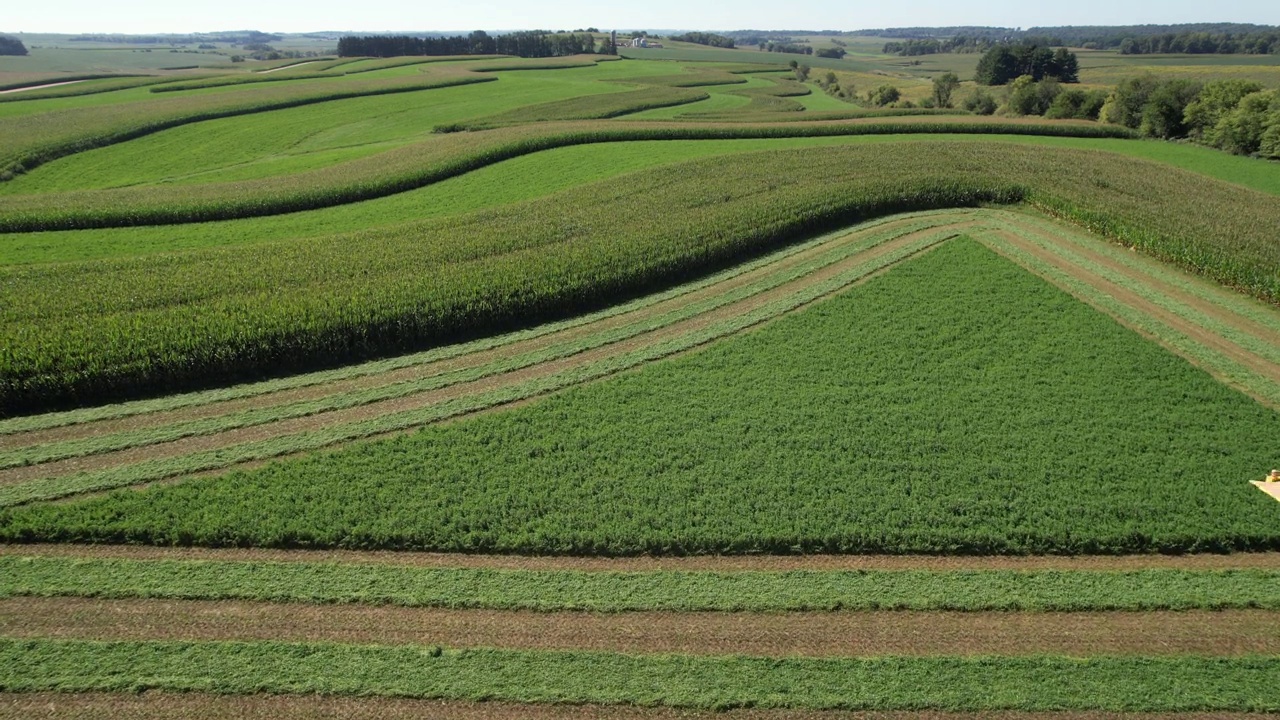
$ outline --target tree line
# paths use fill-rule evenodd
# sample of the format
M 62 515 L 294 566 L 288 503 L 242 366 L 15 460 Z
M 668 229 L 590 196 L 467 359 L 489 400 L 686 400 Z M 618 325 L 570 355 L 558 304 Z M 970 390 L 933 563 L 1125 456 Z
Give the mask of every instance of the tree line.
M 776 42 L 762 42 L 758 44 L 758 49 L 762 51 L 793 54 L 810 55 L 814 54 L 813 46 L 790 43 Z
M 940 39 L 936 38 L 916 39 L 907 39 L 899 41 L 891 41 L 885 44 L 882 50 L 884 54 L 904 56 L 906 57 L 933 54 L 954 53 L 971 53 L 984 51 L 994 43 L 993 39 L 975 36 L 958 35 L 951 38 Z
M 1088 49 L 1117 49 L 1124 54 L 1174 53 L 1269 54 L 1280 52 L 1280 29 L 1274 26 L 1234 23 L 1195 23 L 1170 25 L 1032 27 L 1025 30 L 997 27 L 920 27 L 861 30 L 848 34 L 893 38 L 896 42 L 886 43 L 885 54 L 916 55 L 963 51 L 948 48 L 948 44 L 963 39 L 970 43 L 1022 42 L 1042 45 L 1080 47 Z
M 710 46 L 730 49 L 735 48 L 735 42 L 733 38 L 713 33 L 703 32 L 690 32 L 680 35 L 671 35 L 668 39 L 674 41 L 686 42 Z
M 509 55 L 527 58 L 551 57 L 579 54 L 617 54 L 608 37 L 598 47 L 592 33 L 550 33 L 542 31 L 522 31 L 492 36 L 483 31 L 476 30 L 468 35 L 416 37 L 410 36 L 345 36 L 338 40 L 338 56 L 345 57 L 447 56 L 452 55 Z
M 1046 78 L 1053 78 L 1060 82 L 1075 83 L 1079 81 L 1079 65 L 1077 56 L 1065 48 L 1052 49 L 1041 45 L 1023 43 L 1019 44 L 1001 44 L 991 47 L 979 61 L 975 75 L 976 82 L 981 85 L 1004 85 L 1019 77 L 1028 76 L 1037 82 Z
M 1213 34 L 1205 32 L 1154 35 L 1140 38 L 1124 38 L 1118 45 L 1119 52 L 1126 55 L 1171 53 L 1178 54 L 1267 54 L 1280 53 L 1280 31 L 1271 31 L 1243 34 Z
M 1280 91 L 1266 90 L 1257 82 L 1237 79 L 1206 82 L 1183 79 L 1162 80 L 1149 74 L 1122 81 L 1110 95 L 1101 112 L 1101 120 L 1137 129 L 1145 136 L 1167 139 L 1184 139 L 1238 154 L 1280 159 Z
M 244 44 L 277 42 L 285 39 L 282 35 L 250 30 L 245 31 L 202 33 L 179 35 L 162 34 L 158 35 L 92 34 L 77 35 L 69 38 L 69 42 L 95 42 L 121 44 L 185 45 L 190 44 L 218 42 L 230 44 Z

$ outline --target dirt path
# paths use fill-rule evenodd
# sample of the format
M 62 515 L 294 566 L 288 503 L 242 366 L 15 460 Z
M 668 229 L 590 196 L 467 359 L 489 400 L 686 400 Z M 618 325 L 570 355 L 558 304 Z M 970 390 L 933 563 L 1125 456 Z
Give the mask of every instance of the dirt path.
M 436 645 L 462 647 L 715 655 L 841 657 L 955 655 L 1174 655 L 1233 656 L 1280 653 L 1280 613 L 1260 610 L 1121 613 L 939 612 L 849 612 L 781 613 L 651 612 L 611 613 L 454 610 L 386 606 L 281 604 L 229 601 L 116 600 L 24 597 L 0 600 L 0 635 L 11 637 L 108 640 L 258 641 Z
M 72 80 L 67 81 L 51 83 L 39 85 L 16 88 L 5 90 L 0 90 L 0 94 L 7 94 L 51 88 L 84 82 L 83 80 Z
M 434 720 L 1264 720 L 1275 716 L 1241 713 L 1125 713 L 1064 711 L 1050 712 L 950 712 L 923 710 L 896 712 L 857 712 L 745 709 L 725 711 L 693 711 L 676 709 L 619 706 L 420 700 L 396 698 L 258 694 L 245 696 L 150 691 L 141 693 L 0 693 L 0 719 L 43 720 L 74 718 L 112 718 L 116 720 L 172 720 L 176 718 L 200 718 L 204 720 L 400 720 L 423 718 Z
M 0 544 L 0 556 L 53 557 L 107 559 L 241 562 L 366 564 L 429 568 L 467 568 L 595 572 L 649 572 L 672 571 L 703 572 L 882 571 L 913 570 L 938 571 L 994 570 L 1023 571 L 1047 570 L 1112 572 L 1162 568 L 1184 570 L 1280 570 L 1280 552 L 1220 555 L 1034 556 L 910 556 L 850 555 L 637 557 L 630 558 L 519 556 L 380 551 L 172 548 L 126 545 Z
M 295 69 L 299 67 L 316 63 L 317 61 L 307 61 L 304 62 L 286 65 L 266 70 L 255 71 L 256 74 L 267 74 L 286 70 Z
M 170 458 L 348 424 L 387 415 L 415 410 L 548 377 L 661 344 L 675 337 L 702 329 L 719 322 L 747 315 L 775 301 L 801 293 L 865 262 L 869 262 L 933 235 L 945 232 L 958 233 L 976 226 L 971 222 L 954 222 L 925 230 L 907 233 L 819 269 L 802 277 L 706 312 L 621 340 L 571 355 L 501 373 L 424 392 L 347 408 L 151 445 L 39 464 L 15 467 L 0 471 L 0 487 L 163 458 Z M 855 233 L 841 239 L 846 243 L 861 239 L 862 235 Z M 837 246 L 827 243 L 823 248 L 829 252 Z

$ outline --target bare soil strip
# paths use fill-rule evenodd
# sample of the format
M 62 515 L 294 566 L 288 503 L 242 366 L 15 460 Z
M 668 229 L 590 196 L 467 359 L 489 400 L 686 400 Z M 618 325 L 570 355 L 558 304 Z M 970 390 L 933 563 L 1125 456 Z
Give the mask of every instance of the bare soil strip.
M 405 644 L 518 649 L 721 655 L 838 657 L 960 655 L 1172 655 L 1233 656 L 1280 653 L 1280 613 L 1258 610 L 1122 613 L 928 612 L 849 612 L 781 613 L 651 612 L 613 613 L 458 610 L 357 605 L 308 605 L 253 602 L 21 597 L 0 600 L 0 635 L 22 638 L 85 639 L 111 641 L 274 641 L 396 645 Z
M 0 693 L 0 719 L 44 720 L 78 718 L 112 718 L 116 720 L 171 720 L 175 718 L 200 718 L 208 720 L 402 720 L 414 717 L 436 720 L 884 720 L 1261 720 L 1271 716 L 1241 713 L 1218 713 L 1006 712 L 961 713 L 936 711 L 862 712 L 741 709 L 720 712 L 622 706 L 542 704 L 424 700 L 394 698 L 259 694 L 245 696 L 150 691 L 142 693 Z
M 903 571 L 910 570 L 935 571 L 1036 571 L 1045 570 L 1115 572 L 1155 569 L 1199 570 L 1280 570 L 1280 552 L 1231 554 L 1091 556 L 895 556 L 873 555 L 721 556 L 607 558 L 601 557 L 546 557 L 382 551 L 180 548 L 125 545 L 0 544 L 0 555 L 13 556 L 106 559 L 290 563 L 338 563 L 430 568 L 459 568 L 595 572 L 673 572 Z
M 827 266 L 803 277 L 718 308 L 618 342 L 608 344 L 565 357 L 474 380 L 416 394 L 343 409 L 152 445 L 40 464 L 11 468 L 0 472 L 0 486 L 15 485 L 33 480 L 74 474 L 162 458 L 169 458 L 246 443 L 262 441 L 421 408 L 550 376 L 662 343 L 671 338 L 709 326 L 717 322 L 751 313 L 774 301 L 802 292 L 858 265 L 878 258 L 935 234 L 950 231 L 960 232 L 973 227 L 974 223 L 953 223 L 925 230 L 907 233 Z

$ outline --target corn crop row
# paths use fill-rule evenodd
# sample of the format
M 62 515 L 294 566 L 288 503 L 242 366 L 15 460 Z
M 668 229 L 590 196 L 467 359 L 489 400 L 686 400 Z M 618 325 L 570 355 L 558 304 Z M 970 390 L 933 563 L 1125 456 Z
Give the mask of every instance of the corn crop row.
M 402 351 L 595 307 L 735 261 L 804 235 L 883 213 L 1027 199 L 1185 267 L 1274 301 L 1280 298 L 1280 247 L 1280 199 L 1199 176 L 1109 154 L 982 143 L 903 145 L 776 151 L 685 164 L 665 173 L 625 176 L 512 207 L 341 236 L 172 255 L 8 269 L 0 273 L 0 404 L 8 412 L 185 387 Z M 664 218 L 662 223 L 631 223 L 634 218 Z
M 67 109 L 8 119 L 0 127 L 0 180 L 64 156 L 125 141 L 189 123 L 301 106 L 343 99 L 432 89 L 495 80 L 491 77 L 462 75 L 448 78 L 399 78 L 325 83 L 320 89 L 308 84 L 269 83 L 271 88 L 247 88 L 241 92 L 177 97 L 105 106 Z
M 554 148 L 597 143 L 655 140 L 740 139 L 937 133 L 1034 135 L 1080 137 L 1134 137 L 1133 131 L 1114 125 L 1030 123 L 995 121 L 970 116 L 940 119 L 921 117 L 879 122 L 783 123 L 767 125 L 697 123 L 631 123 L 579 122 L 530 127 L 510 127 L 478 134 L 457 133 L 321 169 L 287 176 L 237 182 L 173 187 L 153 186 L 0 197 L 0 233 L 174 224 L 264 216 L 336 206 L 408 191 L 516 157 Z M 562 113 L 574 108 L 581 112 L 603 107 L 600 100 L 573 99 L 559 108 Z M 630 93 L 619 93 L 613 99 L 635 111 L 637 97 Z M 522 109 L 526 121 L 536 117 Z M 554 114 L 544 105 L 543 112 L 548 118 Z

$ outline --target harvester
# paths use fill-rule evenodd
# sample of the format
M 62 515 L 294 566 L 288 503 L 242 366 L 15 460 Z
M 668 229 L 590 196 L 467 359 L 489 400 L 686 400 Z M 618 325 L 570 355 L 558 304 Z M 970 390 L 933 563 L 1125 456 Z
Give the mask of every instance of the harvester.
M 1253 484 L 1276 500 L 1280 501 L 1280 470 L 1274 469 L 1262 481 L 1253 481 Z

